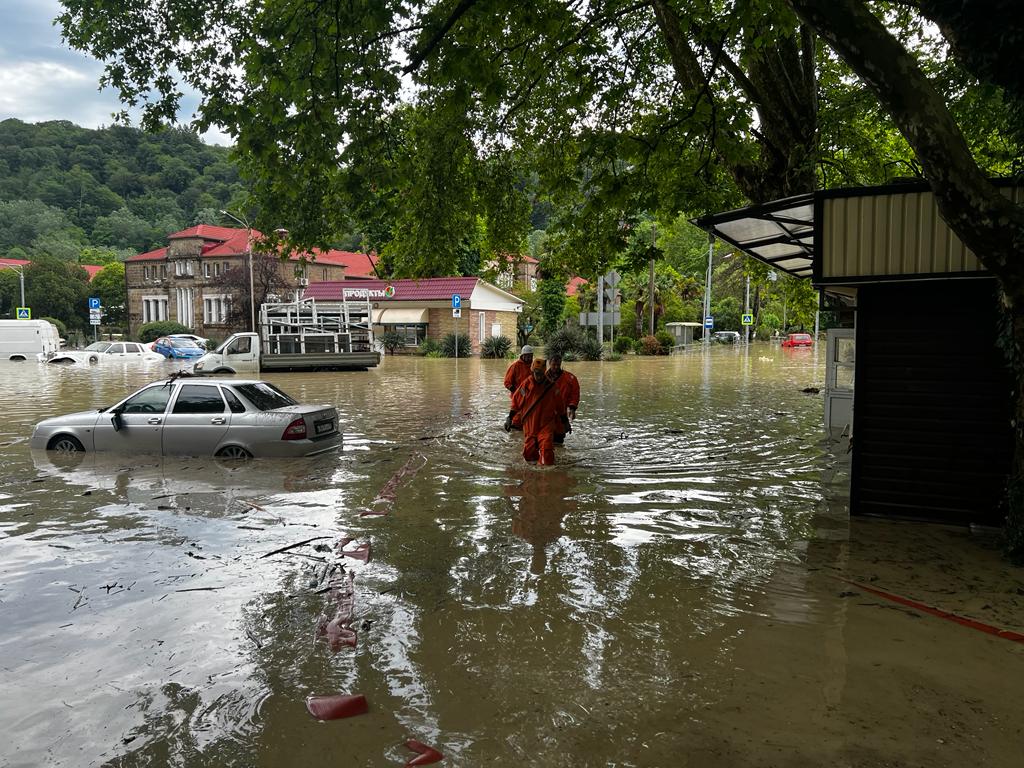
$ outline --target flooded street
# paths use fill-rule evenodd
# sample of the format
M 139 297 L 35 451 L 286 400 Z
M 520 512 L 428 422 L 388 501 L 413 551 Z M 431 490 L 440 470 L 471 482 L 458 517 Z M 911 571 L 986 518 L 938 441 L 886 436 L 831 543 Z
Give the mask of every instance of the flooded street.
M 258 460 L 233 468 L 211 460 L 89 455 L 78 468 L 62 468 L 27 448 L 32 426 L 46 416 L 108 405 L 167 371 L 159 365 L 72 367 L 2 363 L 5 417 L 0 424 L 0 725 L 2 766 L 400 766 L 416 755 L 403 745 L 410 737 L 440 750 L 446 766 L 1021 766 L 1024 738 L 1019 699 L 1024 682 L 1024 646 L 910 609 L 861 588 L 863 584 L 1003 628 L 1024 631 L 1024 573 L 1005 564 L 994 540 L 959 529 L 847 517 L 845 445 L 833 455 L 823 438 L 821 396 L 800 391 L 824 383 L 823 352 L 756 345 L 667 357 L 565 365 L 581 379 L 579 419 L 552 469 L 529 468 L 520 457 L 521 435 L 500 430 L 509 400 L 501 384 L 507 361 L 390 358 L 370 372 L 277 374 L 266 377 L 301 401 L 336 404 L 346 437 L 343 452 L 304 460 Z M 358 717 L 318 723 L 305 709 L 308 695 L 364 694 L 370 711 Z M 356 636 L 354 649 L 324 625 L 347 611 Z M 351 537 L 345 550 L 370 557 L 338 556 L 334 544 Z M 350 583 L 347 599 L 328 585 Z

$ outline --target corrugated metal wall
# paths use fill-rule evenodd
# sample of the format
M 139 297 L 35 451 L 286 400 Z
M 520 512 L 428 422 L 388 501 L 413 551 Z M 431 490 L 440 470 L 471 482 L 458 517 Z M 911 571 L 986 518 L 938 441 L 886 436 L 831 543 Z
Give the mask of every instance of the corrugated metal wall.
M 823 199 L 819 250 L 823 279 L 974 273 L 984 271 L 974 254 L 966 248 L 940 217 L 931 191 L 916 191 Z M 1003 193 L 1018 202 L 1024 200 L 1024 188 L 1003 188 Z
M 854 413 L 854 444 L 851 483 L 851 513 L 919 518 L 952 523 L 1001 524 L 999 505 L 1012 455 L 1010 378 L 996 344 L 996 286 L 992 278 L 864 285 L 859 289 L 857 312 L 857 361 Z

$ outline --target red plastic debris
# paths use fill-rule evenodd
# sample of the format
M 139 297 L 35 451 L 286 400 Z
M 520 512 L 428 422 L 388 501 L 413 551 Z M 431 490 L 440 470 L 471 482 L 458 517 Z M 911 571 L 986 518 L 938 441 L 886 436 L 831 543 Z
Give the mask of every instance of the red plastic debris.
M 363 694 L 351 695 L 311 696 L 306 699 L 306 706 L 311 715 L 319 720 L 330 720 L 350 717 L 368 713 L 368 704 Z
M 405 764 L 407 768 L 411 766 L 419 766 L 428 765 L 439 762 L 443 759 L 443 754 L 434 748 L 426 745 L 414 739 L 408 739 L 405 744 L 406 748 L 417 753 L 416 757 L 412 758 Z

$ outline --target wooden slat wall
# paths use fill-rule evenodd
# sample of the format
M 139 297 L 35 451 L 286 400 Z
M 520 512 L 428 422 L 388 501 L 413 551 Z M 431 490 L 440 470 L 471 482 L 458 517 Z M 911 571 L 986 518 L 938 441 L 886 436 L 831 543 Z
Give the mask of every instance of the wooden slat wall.
M 899 282 L 860 287 L 857 311 L 857 351 L 851 503 L 851 513 L 919 518 L 952 523 L 1001 524 L 999 505 L 1012 453 L 1010 379 L 996 341 L 996 286 L 992 279 Z

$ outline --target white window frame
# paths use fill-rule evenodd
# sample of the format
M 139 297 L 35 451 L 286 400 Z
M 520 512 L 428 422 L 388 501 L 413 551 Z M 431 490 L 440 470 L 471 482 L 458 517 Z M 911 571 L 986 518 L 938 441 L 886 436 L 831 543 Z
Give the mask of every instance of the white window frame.
M 142 324 L 167 320 L 168 297 L 164 295 L 144 295 L 142 298 Z

